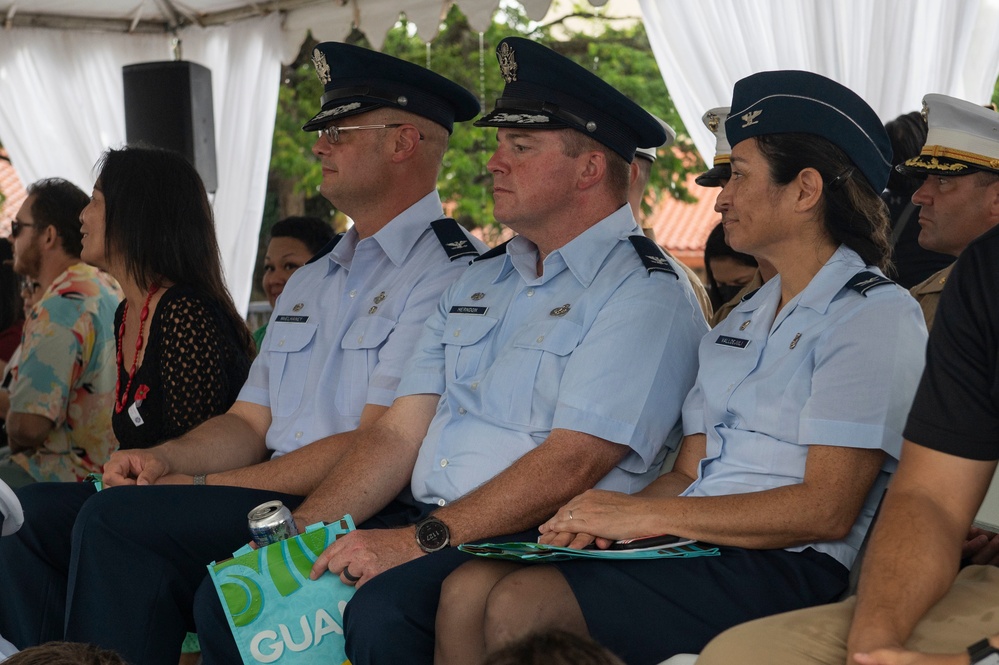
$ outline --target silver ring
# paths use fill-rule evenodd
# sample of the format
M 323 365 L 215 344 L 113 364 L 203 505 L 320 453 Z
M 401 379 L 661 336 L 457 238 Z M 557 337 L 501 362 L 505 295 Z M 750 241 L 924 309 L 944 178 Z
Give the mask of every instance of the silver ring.
M 568 516 L 569 520 L 572 520 L 573 518 L 573 511 L 570 509 L 568 512 Z
M 342 574 L 349 582 L 356 583 L 361 577 L 352 575 L 349 571 L 349 566 L 342 571 Z

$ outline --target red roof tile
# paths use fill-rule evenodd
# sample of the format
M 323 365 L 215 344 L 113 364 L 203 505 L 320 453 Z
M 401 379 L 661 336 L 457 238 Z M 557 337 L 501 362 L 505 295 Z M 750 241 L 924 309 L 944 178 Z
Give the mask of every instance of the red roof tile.
M 657 242 L 668 249 L 676 257 L 692 268 L 703 268 L 703 257 L 705 242 L 711 230 L 720 219 L 720 214 L 715 212 L 713 208 L 719 189 L 702 187 L 694 182 L 694 173 L 687 176 L 686 185 L 691 195 L 698 199 L 696 203 L 685 203 L 669 197 L 663 197 L 642 224 L 652 228 Z

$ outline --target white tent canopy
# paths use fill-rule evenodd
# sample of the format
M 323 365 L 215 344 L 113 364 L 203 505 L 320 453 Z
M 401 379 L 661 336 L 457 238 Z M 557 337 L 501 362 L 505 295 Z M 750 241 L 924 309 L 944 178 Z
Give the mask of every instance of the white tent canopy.
M 0 1 L 0 132 L 0 139 L 25 182 L 48 177 L 65 177 L 88 191 L 93 183 L 93 166 L 105 148 L 126 142 L 121 67 L 132 63 L 173 59 L 173 38 L 181 39 L 183 58 L 205 66 L 212 71 L 218 186 L 214 201 L 217 230 L 228 282 L 236 304 L 244 309 L 249 300 L 259 227 L 261 222 L 282 62 L 292 62 L 308 30 L 319 40 L 341 40 L 357 25 L 377 47 L 403 10 L 424 39 L 432 39 L 452 2 L 448 0 L 319 0 L 137 0 L 52 0 Z M 460 5 L 474 26 L 485 29 L 500 0 L 462 0 Z M 532 18 L 542 19 L 552 0 L 526 0 L 522 3 Z M 589 0 L 596 7 L 607 0 Z
M 174 34 L 183 42 L 183 57 L 212 70 L 218 179 L 214 205 L 224 264 L 235 301 L 243 307 L 249 300 L 257 236 L 262 215 L 281 64 L 293 59 L 308 29 L 319 39 L 343 39 L 355 24 L 377 45 L 403 10 L 425 40 L 434 36 L 451 0 L 177 0 L 0 0 L 0 137 L 25 181 L 61 175 L 89 190 L 94 162 L 107 147 L 125 143 L 122 65 L 171 59 Z M 698 119 L 705 108 L 727 104 L 734 81 L 754 71 L 779 68 L 810 69 L 837 79 L 869 100 L 884 120 L 917 107 L 924 92 L 939 92 L 985 102 L 999 73 L 999 0 L 641 0 L 643 17 L 661 71 L 683 121 L 710 163 L 713 141 Z M 473 27 L 484 30 L 500 0 L 458 0 Z M 532 18 L 542 19 L 551 0 L 520 0 Z M 589 0 L 597 7 L 608 0 Z

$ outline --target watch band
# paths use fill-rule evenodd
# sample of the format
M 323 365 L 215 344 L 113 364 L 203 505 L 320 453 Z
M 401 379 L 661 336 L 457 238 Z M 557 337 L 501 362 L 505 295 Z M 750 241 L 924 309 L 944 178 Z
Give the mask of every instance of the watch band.
M 991 646 L 988 638 L 984 638 L 968 647 L 968 651 L 971 665 L 999 665 L 999 650 Z
M 195 475 L 193 478 L 193 485 L 202 486 L 206 485 L 206 475 Z

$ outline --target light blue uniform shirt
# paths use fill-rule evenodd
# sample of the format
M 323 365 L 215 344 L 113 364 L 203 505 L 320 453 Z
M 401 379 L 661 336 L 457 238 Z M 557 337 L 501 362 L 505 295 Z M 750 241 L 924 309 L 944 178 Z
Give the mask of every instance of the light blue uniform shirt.
M 707 433 L 707 455 L 700 463 L 699 475 L 683 496 L 712 496 L 753 492 L 796 484 L 803 480 L 809 444 L 884 450 L 887 454 L 881 471 L 850 534 L 844 540 L 811 544 L 850 568 L 901 450 L 902 431 L 923 366 L 927 333 L 919 305 L 905 290 L 891 283 L 877 286 L 862 294 L 845 286 L 854 275 L 865 270 L 880 275 L 877 269 L 866 265 L 855 252 L 841 245 L 810 283 L 775 316 L 780 297 L 781 277 L 772 278 L 751 299 L 741 302 L 721 324 L 704 337 L 699 348 L 700 367 L 696 384 L 683 406 L 684 434 Z M 799 552 L 806 546 L 787 548 Z
M 268 407 L 272 418 L 265 443 L 275 456 L 291 451 L 320 438 L 357 428 L 365 404 L 391 406 L 406 361 L 411 355 L 428 316 L 434 311 L 442 293 L 468 266 L 468 257 L 450 261 L 429 223 L 444 216 L 439 196 L 435 190 L 399 215 L 372 236 L 359 241 L 356 229 L 350 229 L 330 253 L 293 273 L 276 305 L 260 350 L 238 399 Z M 486 246 L 466 232 L 465 237 L 481 252 Z
M 627 236 L 641 234 L 627 205 L 546 257 L 543 277 L 536 276 L 537 246 L 522 237 L 513 238 L 503 256 L 476 262 L 444 295 L 435 314 L 428 319 L 423 337 L 399 387 L 399 394 L 441 394 L 437 410 L 421 447 L 412 478 L 412 494 L 418 501 L 444 505 L 490 480 L 524 454 L 539 446 L 555 428 L 584 432 L 632 448 L 619 464 L 596 487 L 632 493 L 654 479 L 667 446 L 674 446 L 680 435 L 679 410 L 696 374 L 696 346 L 707 327 L 685 275 L 647 271 Z

